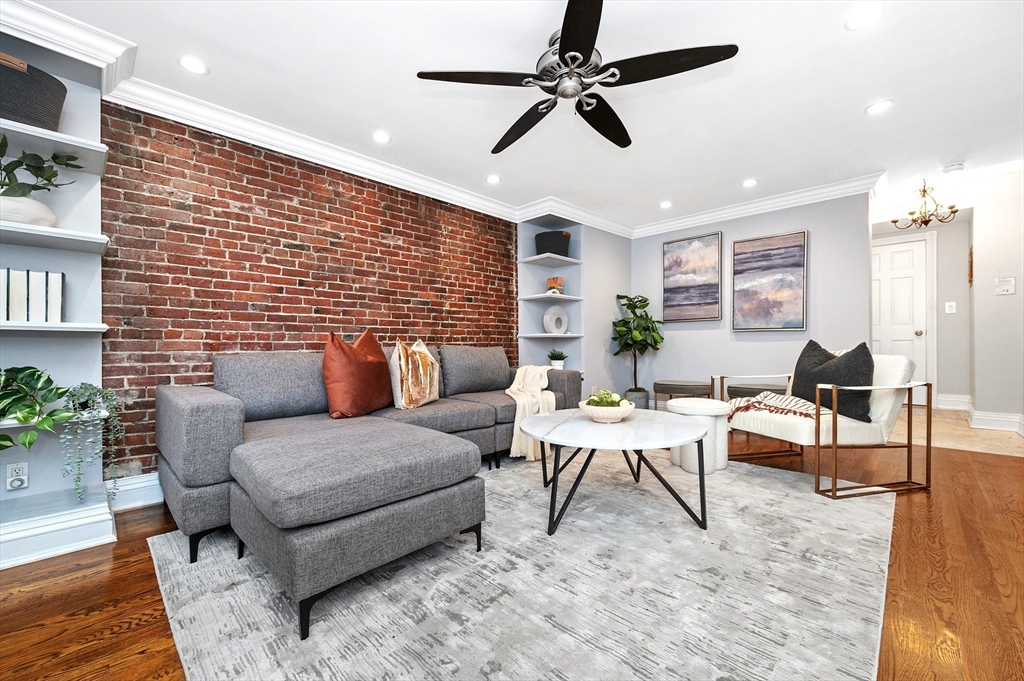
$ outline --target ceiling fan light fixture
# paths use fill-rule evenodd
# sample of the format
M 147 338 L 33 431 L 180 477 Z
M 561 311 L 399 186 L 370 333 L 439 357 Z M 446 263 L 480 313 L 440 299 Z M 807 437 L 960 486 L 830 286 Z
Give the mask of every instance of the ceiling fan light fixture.
M 498 184 L 501 180 L 500 176 L 494 174 L 490 174 L 492 175 L 487 176 L 486 181 L 490 184 L 494 185 Z
M 742 186 L 745 188 L 752 188 L 758 184 L 758 180 L 751 178 L 743 181 Z
M 855 31 L 869 27 L 879 20 L 884 10 L 882 2 L 863 2 L 855 5 L 848 15 L 845 24 L 846 30 Z
M 665 200 L 666 201 L 663 201 L 659 204 L 662 209 L 667 209 L 671 207 L 673 202 L 669 201 Z
M 203 61 L 194 55 L 183 55 L 178 61 L 180 66 L 191 73 L 198 75 L 205 75 L 209 73 L 209 69 Z
M 882 100 L 874 103 L 865 108 L 865 113 L 869 115 L 878 115 L 890 109 L 894 104 L 894 100 Z
M 376 130 L 372 135 L 373 140 L 380 144 L 384 144 L 388 143 L 391 139 L 390 134 L 383 130 Z

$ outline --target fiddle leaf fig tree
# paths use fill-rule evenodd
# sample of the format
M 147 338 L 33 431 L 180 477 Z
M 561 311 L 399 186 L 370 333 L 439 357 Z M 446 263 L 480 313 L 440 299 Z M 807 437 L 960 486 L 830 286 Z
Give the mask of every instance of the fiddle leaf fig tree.
M 638 386 L 637 369 L 638 355 L 643 355 L 649 350 L 657 350 L 664 339 L 659 332 L 659 326 L 664 321 L 654 319 L 646 310 L 650 303 L 646 296 L 631 296 L 620 294 L 616 297 L 627 316 L 612 323 L 613 329 L 612 340 L 617 343 L 618 349 L 612 354 L 616 356 L 628 351 L 632 355 L 633 367 L 633 386 L 630 390 L 647 392 L 644 388 Z

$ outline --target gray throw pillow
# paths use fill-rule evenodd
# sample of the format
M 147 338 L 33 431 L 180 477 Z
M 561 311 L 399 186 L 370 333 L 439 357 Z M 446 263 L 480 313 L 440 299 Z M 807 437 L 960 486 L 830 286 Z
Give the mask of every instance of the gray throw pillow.
M 503 390 L 509 387 L 510 381 L 509 363 L 502 347 L 485 347 L 446 345 L 440 348 L 441 365 L 445 394 L 450 395 L 498 390 Z
M 867 345 L 863 342 L 850 351 L 838 356 L 821 347 L 816 341 L 810 339 L 802 352 L 795 366 L 791 394 L 814 403 L 816 384 L 825 383 L 843 386 L 867 386 L 872 384 L 874 368 L 873 359 Z M 840 415 L 857 420 L 870 423 L 870 391 L 841 391 L 838 397 Z M 832 408 L 831 390 L 821 389 L 821 403 L 823 407 Z

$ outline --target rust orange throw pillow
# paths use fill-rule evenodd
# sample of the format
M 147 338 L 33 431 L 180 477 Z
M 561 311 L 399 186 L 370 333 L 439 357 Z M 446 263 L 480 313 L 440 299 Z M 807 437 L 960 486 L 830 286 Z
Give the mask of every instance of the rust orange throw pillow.
M 373 334 L 368 329 L 351 346 L 332 332 L 326 345 L 323 362 L 323 376 L 331 418 L 340 418 L 361 416 L 390 405 L 392 401 L 392 392 L 387 358 Z

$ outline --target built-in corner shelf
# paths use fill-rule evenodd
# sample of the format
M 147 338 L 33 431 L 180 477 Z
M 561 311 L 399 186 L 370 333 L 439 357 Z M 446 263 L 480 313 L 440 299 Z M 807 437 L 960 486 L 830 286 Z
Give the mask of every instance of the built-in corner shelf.
M 0 221 L 0 244 L 36 247 L 96 254 L 103 255 L 106 251 L 110 240 L 105 235 L 54 228 L 4 221 Z
M 75 164 L 83 166 L 81 171 L 96 175 L 102 175 L 105 168 L 108 148 L 100 143 L 32 126 L 6 119 L 0 119 L 0 133 L 7 135 L 9 146 L 8 155 L 19 154 L 22 150 L 37 154 L 48 161 L 53 154 L 64 155 L 73 155 L 79 158 Z
M 574 302 L 583 301 L 582 297 L 561 294 L 557 295 L 549 294 L 538 294 L 520 297 L 518 300 L 523 301 L 545 301 L 555 303 L 558 301 Z
M 552 268 L 583 264 L 581 260 L 549 253 L 545 253 L 520 260 L 520 263 Z
M 28 322 L 0 321 L 0 331 L 29 332 L 75 332 L 102 333 L 107 331 L 109 327 L 105 324 L 101 323 L 51 322 Z
M 549 333 L 538 333 L 534 334 L 519 334 L 517 338 L 528 339 L 551 339 L 555 340 L 560 339 L 573 339 L 582 338 L 584 334 L 575 334 L 565 333 L 561 334 Z

